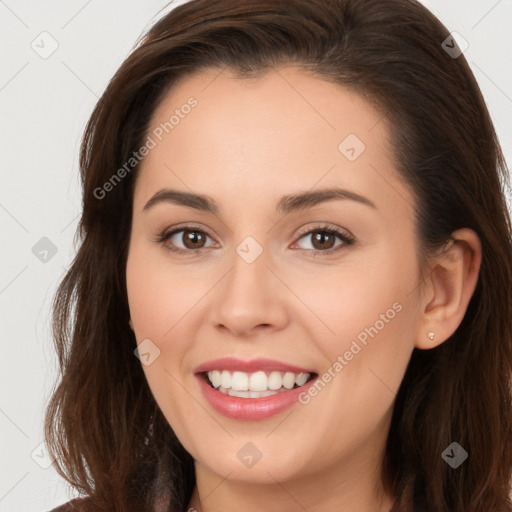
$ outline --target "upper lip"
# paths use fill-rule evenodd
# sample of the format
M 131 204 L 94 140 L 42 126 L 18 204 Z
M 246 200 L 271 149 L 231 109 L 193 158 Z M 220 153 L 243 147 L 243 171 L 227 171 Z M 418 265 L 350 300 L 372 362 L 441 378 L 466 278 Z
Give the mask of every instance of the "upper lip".
M 312 370 L 275 360 L 264 358 L 260 358 L 249 360 L 243 360 L 232 357 L 226 357 L 205 362 L 194 369 L 194 373 L 200 373 L 217 370 L 240 371 L 250 373 L 260 370 L 267 371 L 277 371 L 299 373 L 316 373 Z

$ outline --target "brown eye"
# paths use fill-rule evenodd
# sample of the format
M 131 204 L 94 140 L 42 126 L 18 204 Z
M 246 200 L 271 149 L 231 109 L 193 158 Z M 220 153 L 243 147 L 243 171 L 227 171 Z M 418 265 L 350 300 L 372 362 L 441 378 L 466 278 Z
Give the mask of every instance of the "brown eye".
M 207 239 L 213 240 L 207 233 L 200 229 L 193 227 L 181 227 L 181 228 L 170 231 L 160 235 L 157 241 L 162 244 L 168 249 L 174 252 L 184 254 L 198 252 L 209 247 L 207 244 Z
M 197 249 L 202 248 L 205 242 L 205 234 L 196 230 L 182 230 L 183 234 L 182 241 L 185 246 L 190 249 Z
M 336 229 L 325 226 L 310 230 L 304 233 L 299 237 L 299 241 L 304 240 L 310 240 L 311 247 L 299 247 L 313 252 L 314 255 L 319 254 L 329 254 L 354 243 L 354 238 L 350 235 Z M 340 243 L 335 243 L 337 238 Z
M 335 241 L 335 236 L 331 233 L 323 231 L 316 231 L 312 237 L 313 245 L 315 249 L 321 250 L 330 249 L 334 247 Z

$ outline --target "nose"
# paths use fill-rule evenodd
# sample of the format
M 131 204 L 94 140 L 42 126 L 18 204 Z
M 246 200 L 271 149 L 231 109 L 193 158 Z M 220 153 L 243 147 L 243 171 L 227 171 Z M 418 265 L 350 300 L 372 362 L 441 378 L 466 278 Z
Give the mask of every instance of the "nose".
M 268 265 L 268 259 L 264 251 L 259 257 L 250 263 L 235 252 L 231 269 L 219 284 L 213 307 L 213 321 L 217 329 L 226 331 L 237 337 L 245 337 L 254 335 L 261 330 L 269 333 L 274 330 L 284 329 L 289 321 L 286 304 L 287 296 L 285 288 Z

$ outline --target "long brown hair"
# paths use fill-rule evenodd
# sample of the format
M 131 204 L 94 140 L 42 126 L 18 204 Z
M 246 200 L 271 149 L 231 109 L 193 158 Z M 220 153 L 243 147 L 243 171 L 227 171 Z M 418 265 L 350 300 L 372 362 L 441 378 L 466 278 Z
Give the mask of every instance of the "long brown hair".
M 512 467 L 512 257 L 510 216 L 505 200 L 504 185 L 510 176 L 486 105 L 464 55 L 456 57 L 445 49 L 449 31 L 433 14 L 415 0 L 194 0 L 177 7 L 154 24 L 117 71 L 91 115 L 81 144 L 80 165 L 83 188 L 83 210 L 78 230 L 79 250 L 54 299 L 54 335 L 62 376 L 48 406 L 45 422 L 46 442 L 61 475 L 90 498 L 89 503 L 118 511 L 186 510 L 195 482 L 193 458 L 185 451 L 154 400 L 134 350 L 136 343 L 129 321 L 125 275 L 136 166 L 103 197 L 97 192 L 145 141 L 150 117 L 168 89 L 188 74 L 207 68 L 230 69 L 242 77 L 256 76 L 280 64 L 292 62 L 322 78 L 357 91 L 378 108 L 391 126 L 396 167 L 415 195 L 420 250 L 424 256 L 447 241 L 453 231 L 463 227 L 474 229 L 482 242 L 483 259 L 477 286 L 461 325 L 449 340 L 432 350 L 414 350 L 396 399 L 385 455 L 382 479 L 397 499 L 392 512 L 430 510 L 438 512 L 511 512 L 509 497 Z M 469 459 L 455 470 L 442 459 L 441 454 L 455 440 L 469 453 Z

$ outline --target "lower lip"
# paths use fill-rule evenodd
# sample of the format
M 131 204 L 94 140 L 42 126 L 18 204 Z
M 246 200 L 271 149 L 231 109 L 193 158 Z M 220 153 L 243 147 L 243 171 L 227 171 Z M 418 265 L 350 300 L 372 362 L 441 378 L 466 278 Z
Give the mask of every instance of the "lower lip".
M 287 409 L 297 402 L 300 394 L 306 391 L 311 384 L 316 380 L 316 376 L 304 385 L 285 392 L 280 392 L 266 397 L 256 398 L 242 398 L 223 394 L 210 386 L 206 381 L 203 375 L 195 375 L 198 377 L 201 390 L 206 399 L 215 410 L 227 417 L 239 420 L 256 420 L 268 418 L 278 414 Z

